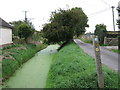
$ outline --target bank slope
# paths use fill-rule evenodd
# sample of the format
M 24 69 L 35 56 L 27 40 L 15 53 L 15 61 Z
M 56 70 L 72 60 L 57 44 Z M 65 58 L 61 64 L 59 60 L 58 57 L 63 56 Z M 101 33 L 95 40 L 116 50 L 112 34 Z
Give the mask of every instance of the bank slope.
M 97 79 L 97 74 L 95 60 L 91 57 L 85 53 L 84 52 L 81 48 L 80 48 L 74 43 L 70 43 L 59 51 L 54 58 L 52 64 L 51 68 L 49 72 L 46 87 L 49 88 L 98 88 Z M 105 83 L 105 88 L 118 88 L 119 85 L 120 87 L 120 83 L 118 86 L 118 74 L 115 72 L 111 70 L 104 66 L 103 67 L 103 71 Z

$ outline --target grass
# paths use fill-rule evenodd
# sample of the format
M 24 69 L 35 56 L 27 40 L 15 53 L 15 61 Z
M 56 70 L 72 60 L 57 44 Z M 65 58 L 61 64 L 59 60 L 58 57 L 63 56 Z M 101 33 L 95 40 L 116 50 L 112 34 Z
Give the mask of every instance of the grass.
M 120 54 L 120 50 L 116 49 L 112 49 L 111 51 L 115 52 L 119 54 Z
M 92 39 L 87 39 L 81 38 L 79 39 L 86 43 L 93 44 L 93 43 Z
M 6 79 L 10 77 L 21 65 L 34 56 L 36 52 L 46 47 L 46 45 L 44 44 L 42 44 L 38 46 L 36 46 L 32 44 L 18 44 L 20 45 L 16 44 L 18 45 L 13 45 L 12 47 L 12 45 L 5 48 L 3 48 L 3 55 L 4 57 L 2 61 L 2 78 Z
M 98 88 L 97 79 L 97 74 L 95 60 L 91 57 L 85 53 L 84 53 L 82 49 L 78 47 L 75 43 L 70 43 L 59 51 L 55 56 L 52 63 L 51 68 L 49 72 L 47 81 L 46 86 L 46 88 Z M 118 73 L 111 70 L 104 66 L 103 67 L 103 72 L 105 83 L 105 88 L 118 88 Z M 119 85 L 120 87 L 120 84 Z

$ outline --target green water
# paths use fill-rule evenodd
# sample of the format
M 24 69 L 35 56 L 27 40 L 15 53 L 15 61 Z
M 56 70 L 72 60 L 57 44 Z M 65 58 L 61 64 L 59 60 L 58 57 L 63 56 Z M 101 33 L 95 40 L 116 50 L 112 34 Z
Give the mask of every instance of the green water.
M 50 64 L 51 66 L 52 59 L 54 55 L 57 51 L 55 50 L 60 46 L 56 45 L 51 45 L 49 46 L 45 49 L 37 53 L 34 57 L 24 64 L 23 63 L 22 67 L 18 69 L 12 77 L 9 77 L 11 78 L 7 81 L 6 82 L 4 85 L 4 87 L 11 88 L 44 88 L 46 84 L 47 75 L 50 68 Z

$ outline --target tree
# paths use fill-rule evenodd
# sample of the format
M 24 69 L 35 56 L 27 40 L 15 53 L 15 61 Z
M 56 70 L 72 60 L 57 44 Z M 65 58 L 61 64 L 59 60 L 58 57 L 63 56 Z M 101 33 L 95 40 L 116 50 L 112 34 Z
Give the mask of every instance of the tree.
M 120 19 L 118 19 L 117 22 L 118 27 L 120 30 Z M 117 7 L 117 9 L 119 17 L 120 17 L 120 7 Z
M 18 20 L 20 21 L 16 21 L 10 22 L 10 23 L 13 28 L 12 27 L 12 32 L 14 36 L 18 36 L 18 29 L 19 25 L 23 24 L 25 22 Z
M 14 21 L 10 22 L 10 23 L 13 28 L 12 29 L 14 37 L 15 36 L 19 36 L 18 33 L 18 27 L 22 24 L 28 24 L 26 25 L 30 26 L 30 28 L 34 30 L 34 25 L 33 27 L 32 22 L 29 21 L 25 22 L 20 20 L 18 21 Z
M 49 43 L 57 43 L 62 41 L 63 42 L 67 42 L 73 39 L 73 36 L 78 36 L 84 33 L 85 31 L 85 27 L 88 27 L 87 20 L 88 22 L 88 18 L 87 17 L 81 8 L 79 8 L 75 7 L 77 8 L 67 9 L 69 10 L 64 10 L 60 9 L 54 12 L 52 12 L 50 19 L 50 23 L 44 25 L 43 30 L 45 38 L 47 38 Z
M 98 24 L 95 26 L 95 30 L 94 34 L 97 35 L 98 35 L 99 43 L 102 44 L 104 43 L 104 38 L 107 34 L 107 32 L 106 25 L 102 24 Z
M 24 23 L 24 24 L 19 25 L 18 30 L 18 36 L 21 38 L 25 38 L 25 40 L 31 35 L 32 35 L 34 30 L 27 24 Z

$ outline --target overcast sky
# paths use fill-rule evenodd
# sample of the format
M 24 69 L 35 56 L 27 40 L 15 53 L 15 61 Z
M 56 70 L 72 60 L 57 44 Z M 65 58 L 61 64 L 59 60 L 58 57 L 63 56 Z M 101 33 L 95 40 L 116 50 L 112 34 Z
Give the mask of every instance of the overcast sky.
M 87 32 L 93 32 L 95 29 L 95 25 L 98 24 L 105 24 L 107 26 L 107 30 L 110 31 L 114 30 L 113 29 L 112 15 L 112 11 L 111 6 L 115 6 L 114 13 L 115 11 L 115 23 L 117 18 L 118 20 L 118 14 L 116 8 L 118 5 L 119 0 L 1 0 L 0 3 L 0 17 L 6 21 L 8 22 L 12 21 L 23 20 L 24 18 L 24 12 L 22 11 L 28 11 L 27 15 L 28 19 L 30 19 L 33 23 L 36 29 L 39 30 L 41 29 L 43 24 L 47 23 L 50 17 L 51 12 L 56 10 L 57 9 L 61 8 L 64 9 L 76 7 L 81 7 L 85 13 L 88 17 L 89 21 L 88 20 L 89 28 L 87 28 Z M 118 30 L 117 26 L 116 25 L 116 30 Z

